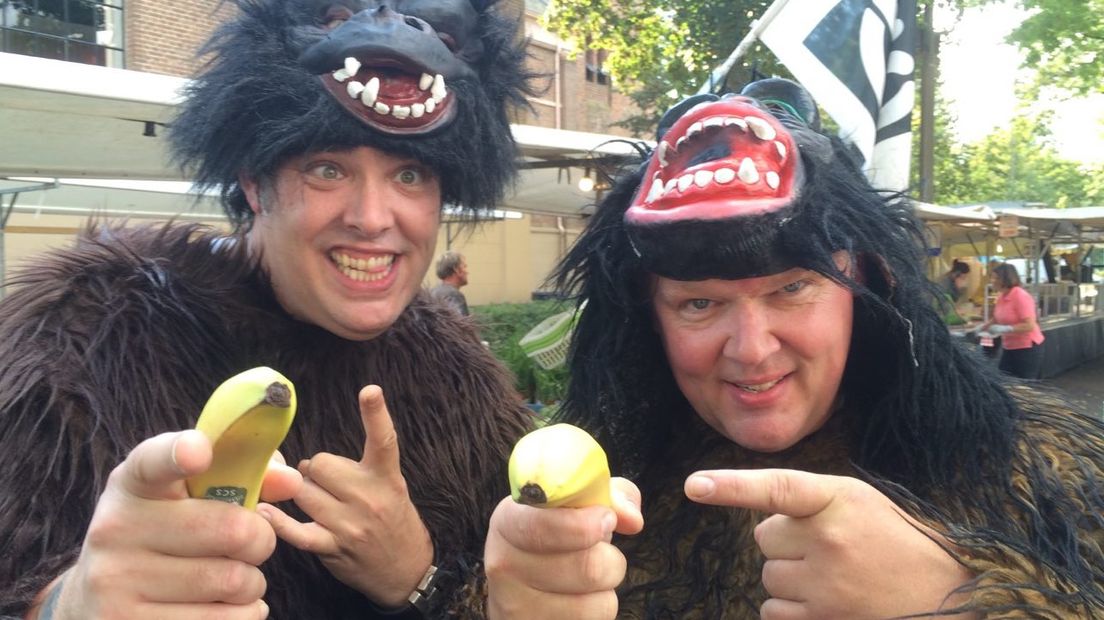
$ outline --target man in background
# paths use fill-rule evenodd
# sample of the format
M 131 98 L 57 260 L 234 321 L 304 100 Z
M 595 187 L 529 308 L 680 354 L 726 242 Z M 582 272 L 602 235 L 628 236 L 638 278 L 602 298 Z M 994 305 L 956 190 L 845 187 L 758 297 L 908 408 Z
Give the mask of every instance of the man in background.
M 442 281 L 430 291 L 435 300 L 440 301 L 453 308 L 463 316 L 468 316 L 470 312 L 464 295 L 459 289 L 468 284 L 468 269 L 463 255 L 453 251 L 447 251 L 439 259 L 436 266 L 436 275 Z

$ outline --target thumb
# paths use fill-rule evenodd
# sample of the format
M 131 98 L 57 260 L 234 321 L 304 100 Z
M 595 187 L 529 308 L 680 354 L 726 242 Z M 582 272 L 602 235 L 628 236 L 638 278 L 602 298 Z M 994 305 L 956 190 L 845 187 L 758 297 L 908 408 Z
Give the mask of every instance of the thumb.
M 359 392 L 359 403 L 361 411 L 361 417 L 366 436 L 363 456 L 360 462 L 367 466 L 399 471 L 399 453 L 398 438 L 381 389 L 378 385 L 367 385 Z
M 617 524 L 615 531 L 620 534 L 629 535 L 637 534 L 643 529 L 644 521 L 641 510 L 641 495 L 637 486 L 625 478 L 612 478 L 611 483 L 611 495 L 613 502 L 613 509 L 617 517 Z
M 213 456 L 210 441 L 201 431 L 187 430 L 179 432 L 165 433 L 146 440 L 134 448 L 113 474 L 112 478 L 117 481 L 122 490 L 131 495 L 146 499 L 182 499 L 188 497 L 184 480 L 205 471 L 210 466 Z
M 694 472 L 686 481 L 684 490 L 689 499 L 704 504 L 739 507 L 798 518 L 814 516 L 827 508 L 835 498 L 840 483 L 837 477 L 810 473 L 796 470 L 774 469 L 756 470 L 716 470 Z

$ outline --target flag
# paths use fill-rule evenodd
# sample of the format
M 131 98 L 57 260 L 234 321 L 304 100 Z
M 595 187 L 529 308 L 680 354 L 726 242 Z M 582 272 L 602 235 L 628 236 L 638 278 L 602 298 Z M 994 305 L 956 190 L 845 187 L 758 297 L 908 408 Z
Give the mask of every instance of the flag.
M 916 0 L 789 0 L 763 28 L 759 37 L 839 125 L 841 139 L 855 146 L 864 159 L 864 168 L 874 187 L 901 192 L 908 187 L 911 155 L 911 118 L 915 88 L 913 77 L 916 36 Z

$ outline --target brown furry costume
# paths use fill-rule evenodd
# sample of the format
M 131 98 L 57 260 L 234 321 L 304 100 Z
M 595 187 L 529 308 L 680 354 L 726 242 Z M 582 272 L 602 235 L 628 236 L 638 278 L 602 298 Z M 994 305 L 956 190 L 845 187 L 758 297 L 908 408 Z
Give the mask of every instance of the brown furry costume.
M 446 607 L 466 607 L 465 597 L 479 591 L 479 564 L 490 509 L 508 492 L 504 468 L 513 443 L 527 427 L 528 417 L 507 373 L 498 365 L 462 318 L 419 297 L 388 332 L 367 342 L 350 342 L 288 316 L 278 305 L 264 276 L 245 252 L 245 243 L 213 243 L 213 233 L 193 227 L 128 230 L 100 227 L 79 238 L 75 247 L 45 255 L 16 276 L 0 311 L 0 403 L 0 612 L 22 617 L 33 597 L 76 559 L 95 504 L 109 473 L 138 442 L 155 434 L 191 427 L 211 390 L 223 379 L 250 367 L 267 364 L 292 378 L 299 394 L 299 413 L 282 450 L 291 464 L 322 450 L 359 459 L 364 439 L 356 398 L 361 386 L 374 382 L 382 388 L 399 437 L 402 469 L 413 501 L 430 532 L 445 593 L 430 617 L 444 617 Z M 360 594 L 340 583 L 312 555 L 282 543 L 264 566 L 271 617 L 297 620 L 377 617 L 374 607 Z M 283 508 L 302 518 L 291 504 Z

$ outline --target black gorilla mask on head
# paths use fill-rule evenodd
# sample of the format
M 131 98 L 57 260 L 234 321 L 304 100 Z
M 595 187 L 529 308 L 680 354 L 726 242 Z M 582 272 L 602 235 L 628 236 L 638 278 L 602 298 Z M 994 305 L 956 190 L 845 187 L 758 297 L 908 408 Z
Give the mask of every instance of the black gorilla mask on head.
M 805 177 L 802 155 L 823 159 L 830 155 L 830 141 L 819 132 L 819 116 L 814 102 L 800 85 L 787 80 L 772 79 L 752 83 L 739 95 L 697 95 L 677 104 L 660 119 L 656 148 L 646 168 L 640 187 L 625 214 L 626 229 L 647 271 L 675 279 L 740 278 L 767 275 L 793 268 L 798 262 L 784 242 L 785 230 L 800 213 Z
M 251 213 L 238 184 L 239 176 L 262 177 L 273 173 L 285 159 L 308 152 L 369 146 L 423 162 L 440 176 L 443 200 L 470 210 L 494 206 L 515 174 L 516 151 L 506 113 L 509 104 L 524 105 L 529 75 L 523 68 L 524 43 L 517 38 L 517 24 L 490 11 L 493 0 L 235 0 L 241 14 L 218 30 L 203 51 L 214 53 L 211 62 L 187 90 L 187 98 L 169 133 L 178 162 L 195 166 L 195 178 L 200 187 L 220 187 L 230 218 L 239 224 L 249 222 Z

